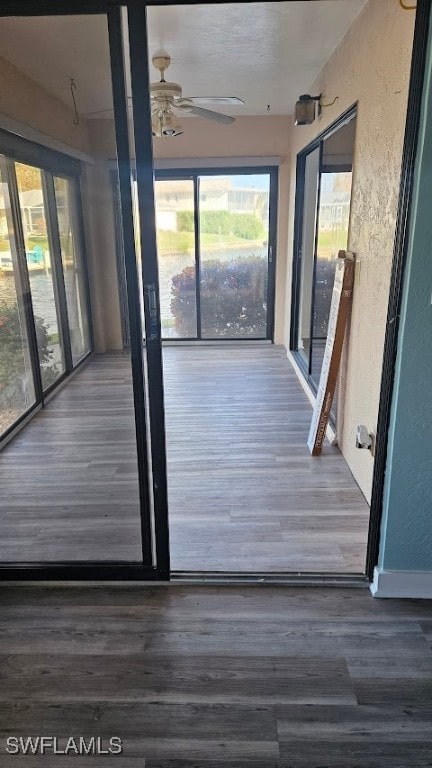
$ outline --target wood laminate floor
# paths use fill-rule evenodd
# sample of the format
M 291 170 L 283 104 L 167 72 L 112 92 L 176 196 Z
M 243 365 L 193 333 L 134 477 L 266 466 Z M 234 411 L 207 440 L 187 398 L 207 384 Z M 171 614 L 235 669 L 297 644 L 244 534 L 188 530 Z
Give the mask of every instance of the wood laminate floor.
M 363 572 L 365 559 L 369 509 L 339 450 L 326 444 L 321 458 L 310 457 L 306 444 L 312 409 L 281 347 L 246 344 L 231 346 L 165 346 L 164 361 L 172 569 L 197 570 Z M 140 533 L 130 365 L 128 355 L 110 354 L 95 357 L 0 454 L 1 511 L 0 520 L 0 560 L 140 560 Z
M 0 765 L 4 768 L 167 768 L 412 768 L 425 768 L 432 765 L 432 601 L 374 600 L 367 589 L 322 589 L 251 586 L 242 588 L 188 587 L 171 585 L 166 587 L 4 588 L 0 589 Z M 123 756 L 7 756 L 6 736 L 56 736 L 63 750 L 68 736 L 101 737 L 105 746 L 112 735 L 123 739 Z
M 299 571 L 360 572 L 364 570 L 369 512 L 368 506 L 339 450 L 326 443 L 321 457 L 311 457 L 306 444 L 312 413 L 312 408 L 288 360 L 283 347 L 246 344 L 229 347 L 166 347 L 164 355 L 172 568 L 180 570 Z

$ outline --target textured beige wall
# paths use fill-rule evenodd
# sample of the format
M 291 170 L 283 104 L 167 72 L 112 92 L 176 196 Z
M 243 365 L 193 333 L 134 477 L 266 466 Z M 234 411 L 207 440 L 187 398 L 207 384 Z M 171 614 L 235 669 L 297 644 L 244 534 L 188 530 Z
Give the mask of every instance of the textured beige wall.
M 104 151 L 113 145 L 114 137 L 112 123 L 99 137 L 101 143 L 92 143 L 87 121 L 81 117 L 79 125 L 74 125 L 74 112 L 60 100 L 50 94 L 33 80 L 18 70 L 8 61 L 0 57 L 0 113 L 44 134 L 72 148 L 91 154 L 92 146 L 96 147 L 96 164 L 83 166 L 83 179 L 82 186 L 93 323 L 96 351 L 121 348 L 121 331 L 115 257 L 115 246 L 111 191 Z
M 96 351 L 101 352 L 122 348 L 121 320 L 116 259 L 116 244 L 113 200 L 108 161 L 115 157 L 115 139 L 114 124 L 112 120 L 88 121 L 91 153 L 95 161 L 93 166 L 88 165 L 85 170 L 86 209 L 85 216 L 91 278 L 91 296 L 93 311 L 93 322 L 95 346 Z
M 112 190 L 105 158 L 97 159 L 95 165 L 85 167 L 83 180 L 84 204 L 84 216 L 90 280 L 92 313 L 95 348 L 97 352 L 122 349 L 122 335 L 116 259 L 116 240 L 114 223 Z
M 399 187 L 414 21 L 414 13 L 403 11 L 395 0 L 370 0 L 309 90 L 314 93 L 323 93 L 325 102 L 339 96 L 334 106 L 323 110 L 321 118 L 311 126 L 295 127 L 292 133 L 292 158 L 327 126 L 356 101 L 358 106 L 349 248 L 358 256 L 350 333 L 342 375 L 340 409 L 344 419 L 338 426 L 341 448 L 358 483 L 369 501 L 371 491 L 373 459 L 368 451 L 355 449 L 355 427 L 362 422 L 374 431 L 377 421 L 384 338 Z M 287 307 L 290 307 L 291 252 L 287 286 Z M 295 180 L 295 165 L 293 161 L 291 183 L 291 200 L 294 200 Z M 292 246 L 293 209 L 291 205 L 289 242 Z
M 182 118 L 184 133 L 172 140 L 154 138 L 154 154 L 156 158 L 228 157 L 255 156 L 279 156 L 285 160 L 289 158 L 289 137 L 292 121 L 291 117 L 267 115 L 254 117 L 237 117 L 234 123 L 223 125 L 210 121 L 197 118 Z
M 33 80 L 18 70 L 8 61 L 0 56 L 0 113 L 21 122 L 58 140 L 70 146 L 85 152 L 89 151 L 89 141 L 86 122 L 83 118 L 78 126 L 74 125 L 74 114 L 72 109 L 68 107 L 61 101 L 46 91 Z
M 89 123 L 82 117 L 78 126 L 74 125 L 74 112 L 60 100 L 50 94 L 33 80 L 18 70 L 8 61 L 0 57 L 0 113 L 73 148 L 95 156 L 95 165 L 84 165 L 82 186 L 93 323 L 96 350 L 118 349 L 122 347 L 120 313 L 117 285 L 114 226 L 112 208 L 112 198 L 106 158 L 113 155 L 111 151 L 115 145 L 113 121 L 98 121 L 105 127 L 98 132 L 96 141 L 89 129 Z

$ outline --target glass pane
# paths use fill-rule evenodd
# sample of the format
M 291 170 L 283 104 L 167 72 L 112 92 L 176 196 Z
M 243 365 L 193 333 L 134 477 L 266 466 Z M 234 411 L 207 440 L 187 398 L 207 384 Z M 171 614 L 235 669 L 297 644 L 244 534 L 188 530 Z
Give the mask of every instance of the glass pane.
M 194 208 L 194 187 L 192 179 L 184 180 L 158 180 L 155 184 L 156 219 L 161 313 L 162 338 L 197 338 L 196 286 Z
M 305 159 L 304 184 L 303 211 L 300 270 L 298 328 L 298 350 L 302 355 L 309 369 L 310 342 L 312 313 L 312 296 L 314 265 L 318 185 L 319 175 L 320 148 L 318 147 L 308 154 Z
M 205 176 L 199 177 L 200 273 L 201 329 L 203 338 L 265 338 L 267 334 L 267 302 L 270 175 L 264 174 Z
M 75 365 L 91 350 L 89 322 L 87 307 L 83 261 L 83 255 L 79 249 L 78 224 L 75 191 L 75 182 L 65 178 L 54 177 L 54 181 L 62 260 L 66 297 L 68 321 L 70 336 L 73 364 Z
M 146 565 L 152 564 L 152 539 L 144 524 L 150 518 L 144 501 L 141 516 L 139 475 L 145 469 L 142 452 L 138 456 L 130 349 L 123 349 L 119 306 L 109 160 L 116 157 L 116 148 L 108 28 L 106 15 L 89 15 L 4 19 L 17 49 L 29 51 L 40 66 L 32 81 L 23 77 L 25 88 L 22 98 L 39 105 L 45 83 L 39 78 L 68 61 L 88 61 L 96 50 L 97 64 L 93 89 L 78 82 L 77 101 L 79 120 L 74 126 L 71 112 L 60 99 L 51 98 L 45 119 L 65 128 L 64 140 L 94 156 L 95 162 L 82 164 L 83 219 L 89 271 L 92 278 L 92 316 L 96 350 L 46 403 L 44 408 L 5 446 L 2 456 L 0 535 L 0 560 L 10 562 L 143 563 L 142 530 Z M 62 254 L 50 252 L 47 235 L 50 231 L 49 210 L 44 207 L 43 173 L 39 169 L 20 164 L 16 166 L 34 311 L 38 323 L 45 384 L 64 367 L 56 307 L 56 278 L 64 269 L 66 305 L 60 305 L 62 318 L 68 314 L 74 361 L 88 348 L 88 319 L 85 314 L 81 243 L 81 229 L 77 229 L 73 178 L 66 178 L 55 165 L 47 168 L 54 176 Z M 138 351 L 134 346 L 135 383 L 139 380 Z M 43 162 L 49 164 L 51 153 L 46 153 Z
M 326 342 L 336 266 L 339 250 L 347 249 L 352 176 L 351 172 L 326 172 L 321 174 L 321 186 L 318 222 L 317 252 L 314 291 L 313 339 L 312 346 L 311 376 L 317 385 L 319 381 Z
M 144 292 L 142 270 L 142 260 L 140 236 L 140 224 L 137 183 L 136 180 L 133 180 L 132 192 L 133 196 L 133 214 L 134 226 L 135 244 L 137 268 L 137 277 L 139 289 L 139 296 L 141 315 L 141 321 L 143 340 L 145 340 L 145 322 L 144 299 Z
M 17 254 L 11 217 L 8 189 L 3 169 L 0 167 L 0 436 L 35 403 L 35 395 L 24 309 L 17 264 Z
M 58 314 L 58 303 L 55 295 L 53 267 L 49 246 L 41 171 L 36 167 L 15 163 L 25 245 L 33 308 L 35 319 L 43 389 L 47 388 L 61 376 L 65 369 L 60 324 Z

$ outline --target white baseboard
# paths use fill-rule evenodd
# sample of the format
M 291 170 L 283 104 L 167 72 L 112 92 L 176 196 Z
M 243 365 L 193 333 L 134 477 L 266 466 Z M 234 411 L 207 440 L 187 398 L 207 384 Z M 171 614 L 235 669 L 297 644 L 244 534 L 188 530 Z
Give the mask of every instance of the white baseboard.
M 432 571 L 389 571 L 379 568 L 375 568 L 373 581 L 370 586 L 371 591 L 373 596 L 379 598 L 415 598 L 432 599 Z

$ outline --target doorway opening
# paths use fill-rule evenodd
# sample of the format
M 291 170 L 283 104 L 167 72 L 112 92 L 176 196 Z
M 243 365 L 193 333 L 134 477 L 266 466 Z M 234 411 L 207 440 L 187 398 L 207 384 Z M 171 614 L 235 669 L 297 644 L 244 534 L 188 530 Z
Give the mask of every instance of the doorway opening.
M 123 50 L 127 27 L 126 15 L 119 6 L 108 14 L 20 16 L 3 19 L 0 34 L 0 67 L 5 83 L 5 99 L 11 112 L 16 93 L 23 110 L 29 101 L 28 125 L 12 122 L 9 130 L 0 129 L 0 450 L 1 509 L 0 514 L 0 572 L 5 576 L 15 572 L 49 578 L 154 577 L 157 540 L 153 524 L 153 498 L 147 439 L 146 386 L 143 355 L 139 287 L 131 196 L 129 135 L 131 131 L 125 91 L 125 69 L 130 63 Z M 113 147 L 122 187 L 121 230 L 124 245 L 131 348 L 123 350 L 113 300 L 116 296 L 114 227 L 104 213 L 111 203 L 109 172 L 101 144 L 100 122 L 92 122 L 88 114 L 100 107 L 108 110 L 112 118 L 104 123 L 104 141 Z M 90 59 L 97 65 L 97 87 L 84 89 L 91 68 L 81 67 L 74 90 L 65 75 L 74 62 Z M 20 45 L 9 46 L 10 39 L 20 39 Z M 102 319 L 102 306 L 111 308 Z
M 358 422 L 376 426 L 386 306 L 402 148 L 415 15 L 392 6 L 391 38 L 384 50 L 380 44 L 391 0 L 315 3 L 249 3 L 245 29 L 243 3 L 194 5 L 87 0 L 82 17 L 69 7 L 47 0 L 42 10 L 23 2 L 1 5 L 0 68 L 6 82 L 0 141 L 3 204 L 0 282 L 13 286 L 15 378 L 1 383 L 7 400 L 0 465 L 3 504 L 0 570 L 5 574 L 166 579 L 172 571 L 262 574 L 364 574 L 373 456 L 357 452 L 352 436 Z M 341 386 L 333 421 L 345 418 L 340 448 L 328 442 L 318 462 L 308 454 L 307 435 L 328 326 L 330 293 L 336 249 L 346 246 L 347 216 L 351 215 L 350 245 L 362 260 L 362 281 L 355 286 L 348 359 L 349 388 Z M 326 94 L 324 108 L 309 125 L 294 126 L 295 101 L 307 91 Z M 384 82 L 377 89 L 367 54 L 373 40 Z M 170 80 L 153 76 L 151 58 L 171 63 Z M 256 42 L 259 55 L 244 44 L 244 30 L 267 30 Z M 379 253 L 388 252 L 378 265 L 368 250 L 374 229 Z M 355 157 L 341 146 L 356 123 Z M 109 176 L 114 169 L 119 193 L 116 216 Z M 417 51 L 410 105 L 422 74 Z M 379 228 L 374 227 L 383 199 L 389 206 Z M 406 150 L 403 173 L 408 176 L 414 159 Z M 372 293 L 374 312 L 362 312 Z M 399 251 L 404 237 L 400 220 L 397 231 Z M 426 2 L 417 0 L 424 20 Z M 349 107 L 358 98 L 358 113 Z

